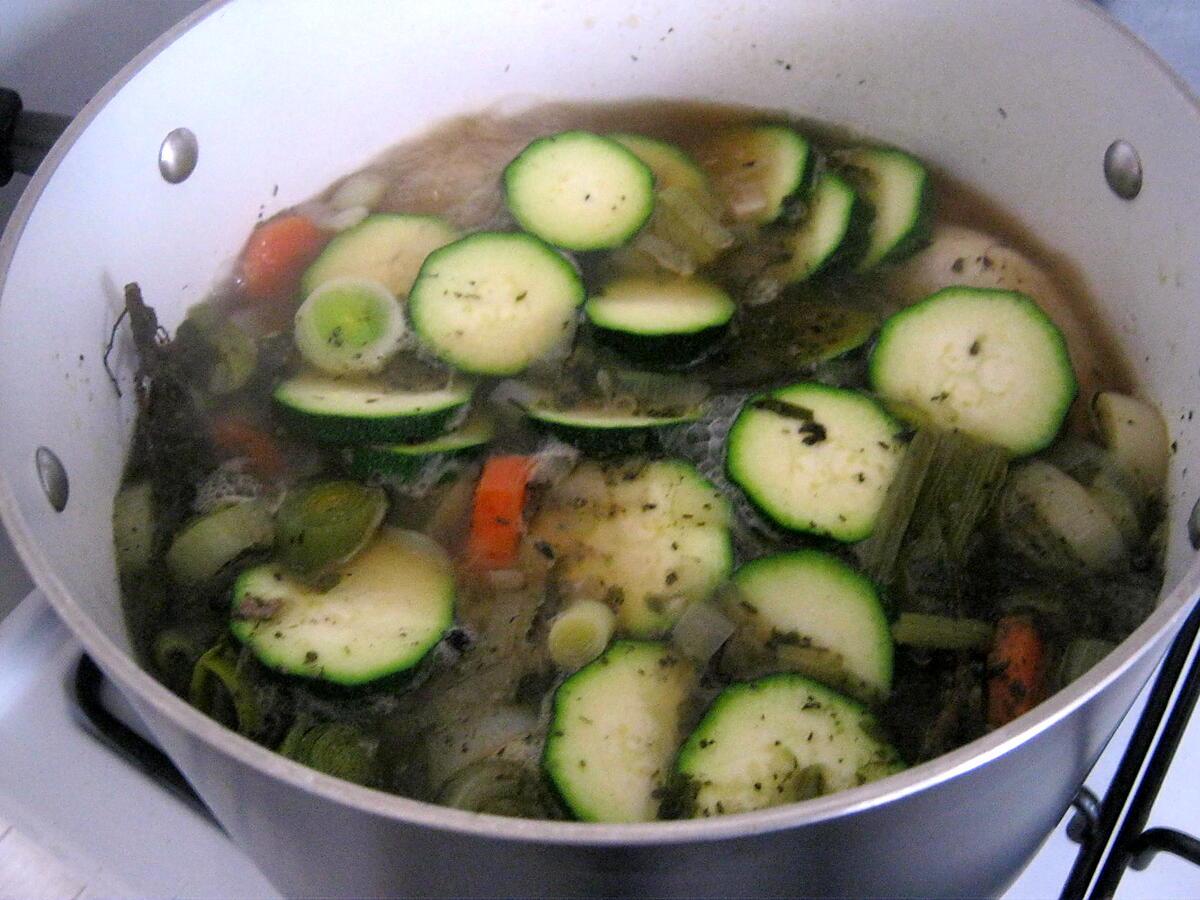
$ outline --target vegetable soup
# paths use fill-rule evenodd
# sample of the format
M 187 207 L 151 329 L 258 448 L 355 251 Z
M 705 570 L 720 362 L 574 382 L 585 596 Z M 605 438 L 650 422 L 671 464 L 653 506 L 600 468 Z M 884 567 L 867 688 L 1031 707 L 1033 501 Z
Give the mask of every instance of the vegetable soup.
M 1169 442 L 1159 410 L 1131 394 L 1119 354 L 1093 319 L 1071 271 L 985 199 L 904 151 L 837 129 L 754 110 L 661 102 L 612 106 L 544 105 L 516 115 L 480 114 L 448 121 L 252 229 L 235 268 L 168 338 L 136 284 L 126 287 L 126 320 L 139 355 L 137 425 L 112 524 L 130 633 L 145 665 L 170 688 L 227 727 L 308 766 L 350 781 L 467 810 L 515 816 L 621 822 L 727 814 L 798 801 L 883 778 L 1008 724 L 1097 663 L 1149 614 L 1161 586 L 1162 496 Z

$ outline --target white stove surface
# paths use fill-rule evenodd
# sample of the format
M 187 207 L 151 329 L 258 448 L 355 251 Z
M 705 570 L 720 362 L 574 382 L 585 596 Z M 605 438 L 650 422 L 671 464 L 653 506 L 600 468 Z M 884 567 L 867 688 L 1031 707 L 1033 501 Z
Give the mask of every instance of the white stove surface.
M 212 823 L 105 748 L 78 725 L 68 698 L 79 646 L 35 591 L 0 623 L 0 882 L 0 897 L 275 897 L 279 896 L 240 852 Z M 20 90 L 29 108 L 72 114 L 147 42 L 196 7 L 202 0 L 0 0 L 0 83 Z M 1200 85 L 1200 4 L 1194 0 L 1110 0 L 1104 5 L 1159 51 L 1187 80 Z M 1150 823 L 1200 833 L 1200 714 L 1193 721 L 1163 787 Z M 1077 849 L 1066 837 L 1064 818 L 1005 898 L 1047 898 L 1058 896 Z M 1122 900 L 1200 897 L 1200 870 L 1161 854 L 1146 872 L 1127 872 L 1117 895 Z M 24 596 L 30 585 L 0 530 L 0 616 Z M 1129 716 L 1089 778 L 1089 787 L 1102 796 L 1134 725 L 1135 715 Z M 25 182 L 20 176 L 0 192 L 0 226 L 10 213 Z

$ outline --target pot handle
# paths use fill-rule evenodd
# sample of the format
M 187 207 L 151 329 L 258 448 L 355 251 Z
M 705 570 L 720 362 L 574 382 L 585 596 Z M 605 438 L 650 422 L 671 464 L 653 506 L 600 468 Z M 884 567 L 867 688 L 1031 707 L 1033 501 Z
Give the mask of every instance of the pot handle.
M 15 90 L 0 87 L 0 187 L 8 184 L 15 172 L 31 176 L 55 142 L 70 122 L 70 118 L 61 115 L 24 110 L 20 96 Z
M 107 747 L 221 828 L 219 824 L 183 775 L 165 754 L 109 709 L 104 698 L 107 678 L 87 653 L 80 657 L 76 667 L 74 681 L 74 696 L 77 712 L 81 715 L 86 728 Z

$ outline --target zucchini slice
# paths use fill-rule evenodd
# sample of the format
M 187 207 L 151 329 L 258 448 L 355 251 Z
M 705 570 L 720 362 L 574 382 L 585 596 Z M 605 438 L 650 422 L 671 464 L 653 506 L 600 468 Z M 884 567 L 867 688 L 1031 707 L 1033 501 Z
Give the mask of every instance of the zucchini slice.
M 809 301 L 801 303 L 789 304 L 786 309 L 772 310 L 772 315 L 759 315 L 765 327 L 769 321 L 777 329 L 776 334 L 780 340 L 786 340 L 786 356 L 796 368 L 828 361 L 847 354 L 863 346 L 874 334 L 879 324 L 878 319 L 866 311 L 852 307 Z M 758 333 L 758 329 L 748 328 L 747 333 Z
M 437 390 L 407 391 L 395 389 L 379 381 L 335 378 L 307 372 L 284 381 L 276 388 L 273 397 L 278 410 L 287 423 L 297 431 L 321 442 L 352 444 L 424 440 L 439 435 L 470 400 L 473 388 L 469 386 L 448 386 Z
M 323 592 L 291 577 L 277 563 L 260 566 L 244 572 L 234 585 L 231 630 L 265 665 L 287 674 L 350 686 L 365 684 L 414 667 L 437 644 L 453 622 L 454 579 L 451 561 L 433 541 L 416 532 L 384 528 L 372 544 L 339 570 L 337 583 Z
M 486 417 L 473 415 L 458 428 L 430 439 L 413 443 L 373 444 L 348 448 L 349 468 L 352 473 L 361 476 L 381 474 L 410 478 L 418 474 L 426 464 L 435 458 L 444 459 L 472 455 L 490 442 L 494 435 L 494 423 Z
M 609 249 L 621 246 L 633 238 L 649 218 L 654 206 L 654 178 L 650 168 L 634 153 L 615 140 L 585 131 L 568 131 L 534 140 L 506 167 L 503 177 L 507 206 L 521 227 L 555 246 L 578 251 Z
M 787 261 L 769 268 L 765 274 L 786 284 L 802 282 L 831 266 L 842 258 L 852 258 L 863 249 L 870 213 L 848 182 L 832 172 L 826 172 L 819 177 L 812 191 L 806 217 L 800 225 L 790 230 L 784 240 L 784 246 L 791 256 Z
M 615 608 L 618 632 L 643 639 L 667 633 L 689 603 L 706 598 L 732 570 L 729 503 L 691 466 L 676 459 L 609 465 L 586 461 L 549 493 L 530 527 L 531 538 L 549 545 L 557 562 L 557 573 L 564 584 L 593 584 L 602 598 Z
M 855 391 L 805 382 L 751 398 L 740 411 L 729 432 L 726 465 L 729 476 L 768 517 L 788 529 L 831 537 L 842 542 L 859 541 L 870 534 L 904 449 L 897 436 L 903 429 L 876 401 Z
M 175 338 L 180 348 L 187 348 L 184 357 L 190 361 L 184 364 L 190 376 L 201 382 L 208 393 L 219 396 L 230 394 L 244 387 L 258 371 L 259 349 L 256 338 L 210 301 L 204 301 L 190 307 L 185 318 L 176 331 Z
M 1101 348 L 1096 346 L 1086 312 L 1079 309 L 1063 288 L 1059 273 L 1050 265 L 1007 243 L 1005 238 L 960 225 L 940 222 L 933 228 L 930 245 L 888 273 L 889 291 L 905 307 L 948 287 L 991 288 L 1019 292 L 1033 299 L 1063 333 L 1082 397 L 1091 397 L 1103 387 L 1107 365 L 1102 358 Z M 1078 419 L 1072 424 L 1084 427 L 1084 409 L 1077 409 Z
M 400 348 L 407 331 L 402 308 L 396 297 L 381 283 L 357 278 L 340 278 L 325 282 L 308 296 L 295 313 L 294 339 L 301 356 L 311 365 L 330 375 L 378 373 Z
M 569 809 L 579 819 L 596 822 L 633 822 L 657 819 L 660 799 L 681 735 L 681 710 L 694 685 L 694 672 L 688 663 L 660 643 L 618 641 L 601 656 L 564 682 L 555 693 L 553 717 L 544 749 L 543 767 Z
M 519 389 L 523 399 L 516 402 L 531 422 L 568 443 L 599 454 L 633 451 L 644 447 L 650 437 L 665 429 L 699 420 L 704 410 L 704 388 L 690 383 L 669 381 L 670 377 L 643 372 L 623 372 L 616 375 L 618 379 L 625 379 L 637 388 L 616 396 L 598 396 L 586 399 L 572 398 L 570 405 L 556 399 L 551 391 L 523 385 Z
M 904 767 L 895 749 L 878 737 L 879 727 L 867 709 L 816 682 L 796 674 L 784 673 L 725 688 L 681 749 L 675 769 L 695 788 L 692 815 L 704 817 L 750 811 L 815 797 L 860 785 L 899 771 Z
M 700 410 L 686 413 L 658 415 L 597 407 L 582 407 L 574 409 L 556 409 L 533 405 L 525 409 L 526 415 L 533 421 L 565 442 L 598 454 L 632 451 L 644 447 L 648 438 L 660 430 L 699 420 Z
M 870 379 L 875 390 L 900 410 L 909 409 L 909 418 L 924 417 L 943 428 L 960 430 L 1004 447 L 1017 456 L 1029 455 L 1049 445 L 1057 434 L 1076 394 L 1076 382 L 1062 333 L 1030 298 L 1015 292 L 958 287 L 944 289 L 885 321 L 870 360 Z
M 734 302 L 721 287 L 699 278 L 639 276 L 631 276 L 614 280 L 585 304 L 585 312 L 601 339 L 626 355 L 644 362 L 688 362 L 710 347 L 725 331 L 736 310 Z
M 408 306 L 413 326 L 425 346 L 444 361 L 463 371 L 487 375 L 517 374 L 556 345 L 569 330 L 585 295 L 582 280 L 572 264 L 554 249 L 531 235 L 480 231 L 432 253 L 425 262 L 409 296 Z
M 400 214 L 374 214 L 334 237 L 305 272 L 301 281 L 301 296 L 307 296 L 329 281 L 345 277 L 371 280 L 383 284 L 395 297 L 406 297 L 425 258 L 434 250 L 457 239 L 458 233 L 448 224 L 435 216 Z
M 709 382 L 730 387 L 756 388 L 761 385 L 794 378 L 795 374 L 850 353 L 865 345 L 875 333 L 880 323 L 874 314 L 852 306 L 805 299 L 786 299 L 755 308 L 753 315 L 742 316 L 728 341 L 714 357 L 703 362 L 702 376 Z
M 924 167 L 917 159 L 899 150 L 882 148 L 856 148 L 839 152 L 833 157 L 841 172 L 873 207 L 874 215 L 870 225 L 867 245 L 856 265 L 857 271 L 866 271 L 883 263 L 899 261 L 914 253 L 929 241 L 933 217 L 933 199 L 932 184 Z
M 740 620 L 741 628 L 722 658 L 722 668 L 738 677 L 753 677 L 773 671 L 796 671 L 819 679 L 864 700 L 878 700 L 890 693 L 893 668 L 893 641 L 876 588 L 869 579 L 828 553 L 806 549 L 757 559 L 741 567 L 732 577 L 738 591 L 728 610 Z
M 781 124 L 761 124 L 725 130 L 705 147 L 699 157 L 735 221 L 765 225 L 779 218 L 784 210 L 786 201 L 807 192 L 814 168 L 815 155 L 809 141 L 792 128 Z
M 665 141 L 638 134 L 628 133 L 614 133 L 607 136 L 632 152 L 649 167 L 653 175 L 657 191 L 675 188 L 683 189 L 710 210 L 719 205 L 708 177 L 693 158 L 677 146 Z

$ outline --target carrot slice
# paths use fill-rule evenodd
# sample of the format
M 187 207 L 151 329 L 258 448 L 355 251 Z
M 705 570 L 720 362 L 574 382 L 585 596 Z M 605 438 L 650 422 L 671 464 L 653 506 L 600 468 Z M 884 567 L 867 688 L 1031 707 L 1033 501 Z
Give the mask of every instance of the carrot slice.
M 329 236 L 306 217 L 292 214 L 277 217 L 258 226 L 251 234 L 242 255 L 241 270 L 246 296 L 254 300 L 284 299 L 296 292 L 303 272 L 325 245 Z
M 484 569 L 503 569 L 515 563 L 522 527 L 527 484 L 533 467 L 530 457 L 515 455 L 494 456 L 485 463 L 475 491 L 467 553 L 469 564 Z
M 243 457 L 247 459 L 247 467 L 252 474 L 268 479 L 276 477 L 284 472 L 287 467 L 285 455 L 273 437 L 267 432 L 239 416 L 226 415 L 213 420 L 210 426 L 210 435 L 219 452 L 228 458 Z
M 987 719 L 990 727 L 998 728 L 1033 708 L 1044 698 L 1046 668 L 1044 644 L 1031 618 L 1022 614 L 1002 617 L 997 623 L 988 663 L 991 674 L 988 683 Z

